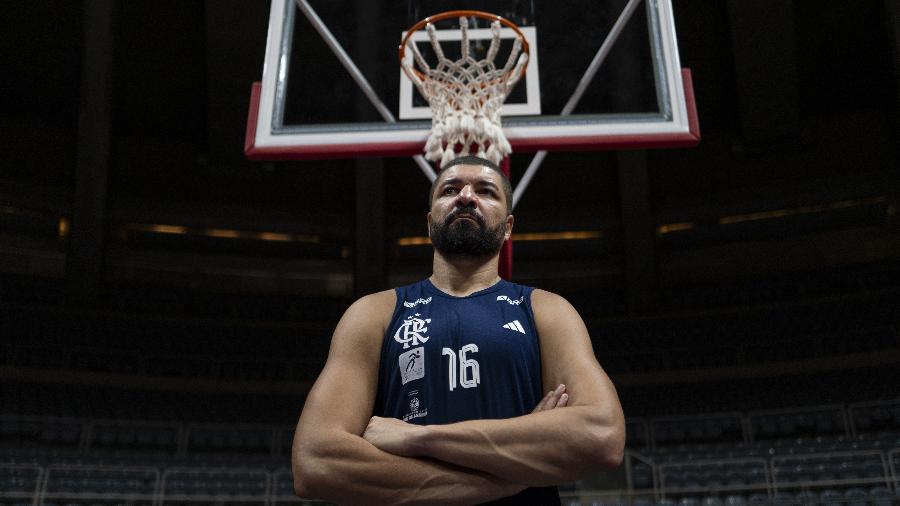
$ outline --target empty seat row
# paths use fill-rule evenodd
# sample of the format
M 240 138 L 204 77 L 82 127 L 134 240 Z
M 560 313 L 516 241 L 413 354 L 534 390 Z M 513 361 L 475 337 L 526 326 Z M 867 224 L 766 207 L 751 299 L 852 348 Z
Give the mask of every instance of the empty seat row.
M 46 492 L 51 494 L 62 493 L 124 494 L 134 494 L 151 495 L 156 491 L 159 480 L 159 472 L 154 469 L 128 469 L 78 467 L 74 468 L 50 468 L 47 472 Z
M 100 423 L 93 426 L 90 433 L 89 448 L 136 448 L 169 451 L 173 453 L 177 450 L 180 430 L 178 426 L 166 426 L 126 425 L 110 423 Z
M 673 497 L 656 500 L 647 497 L 600 499 L 591 499 L 583 500 L 573 499 L 562 502 L 567 506 L 767 506 L 771 505 L 778 506 L 890 506 L 900 503 L 900 492 L 892 492 L 886 487 L 873 487 L 868 489 L 860 488 L 851 488 L 846 490 L 826 489 L 818 492 L 809 490 L 797 493 L 779 491 L 770 497 L 767 493 L 739 494 Z
M 260 430 L 246 429 L 242 430 L 232 429 L 198 428 L 192 428 L 189 433 L 188 445 L 189 451 L 193 449 L 202 450 L 226 450 L 233 449 L 269 453 L 272 448 L 272 443 L 276 433 L 272 430 Z
M 653 437 L 657 445 L 665 445 L 674 443 L 740 441 L 744 439 L 742 423 L 739 414 L 734 416 L 702 419 L 672 420 L 655 420 L 652 424 Z
M 852 435 L 879 435 L 900 434 L 900 398 L 890 401 L 844 406 L 798 408 L 793 410 L 759 411 L 746 414 L 710 414 L 685 417 L 653 419 L 649 423 L 649 432 L 644 421 L 629 423 L 629 447 L 642 448 L 650 447 L 661 452 L 674 447 L 706 446 L 701 451 L 706 451 L 707 445 L 726 444 L 737 444 L 748 441 L 755 442 L 776 442 L 797 439 L 824 438 L 848 438 Z
M 810 461 L 802 463 L 782 462 L 773 461 L 773 477 L 776 482 L 794 482 L 844 480 L 877 479 L 884 480 L 888 477 L 883 463 L 877 459 L 862 460 L 847 460 L 839 462 L 824 462 L 815 463 Z
M 856 431 L 871 432 L 880 432 L 887 431 L 900 433 L 900 402 L 894 403 L 886 403 L 880 404 L 855 406 L 851 408 L 851 413 Z
M 795 494 L 787 491 L 781 491 L 775 494 L 773 504 L 777 506 L 805 506 L 809 505 L 836 506 L 891 506 L 900 496 L 895 497 L 887 487 L 880 486 L 867 489 L 855 487 L 844 490 L 833 489 L 829 488 L 821 491 L 806 490 Z
M 184 438 L 184 451 L 187 455 L 210 453 L 229 453 L 267 455 L 286 455 L 289 451 L 293 431 L 291 427 L 193 426 L 188 424 L 116 421 L 104 421 L 90 422 L 89 420 L 3 415 L 0 419 L 0 448 L 13 449 L 53 448 L 80 451 L 86 454 L 108 454 L 123 451 L 127 454 L 142 454 L 177 455 Z
M 42 472 L 39 467 L 29 466 L 16 466 L 2 465 L 0 468 L 0 491 L 13 492 L 34 492 L 38 487 L 41 477 Z
M 221 495 L 244 496 L 259 496 L 268 494 L 269 473 L 262 471 L 216 471 L 182 470 L 180 471 L 166 471 L 163 487 L 163 494 L 167 496 L 192 495 Z
M 764 462 L 733 462 L 714 469 L 709 466 L 686 465 L 682 466 L 661 466 L 661 475 L 664 488 L 723 487 L 758 486 L 767 484 L 768 478 Z
M 813 412 L 786 413 L 770 414 L 762 413 L 749 415 L 750 428 L 754 439 L 758 440 L 773 439 L 795 436 L 810 435 L 848 434 L 849 430 L 842 409 L 838 408 L 832 410 Z
M 757 441 L 726 443 L 699 443 L 657 447 L 653 449 L 644 448 L 637 450 L 663 463 L 677 461 L 756 457 L 765 458 L 777 456 L 800 455 L 815 453 L 873 450 L 882 451 L 900 447 L 900 433 L 887 433 L 877 435 L 865 434 L 854 436 L 838 435 L 834 436 L 792 437 L 766 441 Z
M 73 447 L 77 447 L 80 443 L 84 425 L 80 420 L 22 418 L 5 416 L 0 419 L 0 442 L 3 446 L 18 445 L 51 445 Z

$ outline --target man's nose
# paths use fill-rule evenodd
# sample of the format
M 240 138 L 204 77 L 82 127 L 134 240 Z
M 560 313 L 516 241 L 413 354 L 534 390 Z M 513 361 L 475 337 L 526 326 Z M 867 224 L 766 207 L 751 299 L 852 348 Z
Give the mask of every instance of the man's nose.
M 476 194 L 472 185 L 464 185 L 458 194 L 457 197 L 458 202 L 469 205 L 474 204 L 476 198 Z

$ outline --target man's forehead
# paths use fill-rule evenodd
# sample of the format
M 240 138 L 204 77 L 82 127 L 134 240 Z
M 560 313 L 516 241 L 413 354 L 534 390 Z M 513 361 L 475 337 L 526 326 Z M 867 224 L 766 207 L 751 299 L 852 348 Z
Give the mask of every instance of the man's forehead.
M 502 176 L 495 170 L 487 166 L 476 164 L 458 164 L 443 170 L 438 177 L 439 184 L 451 179 L 463 180 L 469 182 L 481 181 L 490 182 L 499 186 Z

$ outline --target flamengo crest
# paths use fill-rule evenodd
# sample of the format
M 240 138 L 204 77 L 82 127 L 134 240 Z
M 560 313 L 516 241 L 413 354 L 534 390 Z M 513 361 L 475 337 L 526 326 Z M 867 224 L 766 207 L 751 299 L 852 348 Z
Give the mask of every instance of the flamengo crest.
M 421 315 L 417 312 L 415 315 L 407 317 L 402 325 L 398 328 L 393 337 L 396 342 L 403 344 L 403 350 L 408 349 L 410 345 L 417 346 L 428 341 L 428 336 L 423 335 L 428 329 L 425 325 L 431 322 L 431 319 L 423 319 L 417 318 Z

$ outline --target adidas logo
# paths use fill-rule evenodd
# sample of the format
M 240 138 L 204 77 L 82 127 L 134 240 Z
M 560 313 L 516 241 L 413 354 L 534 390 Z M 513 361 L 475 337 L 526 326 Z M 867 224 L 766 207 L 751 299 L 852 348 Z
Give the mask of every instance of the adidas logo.
M 503 328 L 516 331 L 524 334 L 526 333 L 524 329 L 518 320 L 515 320 L 503 325 Z

